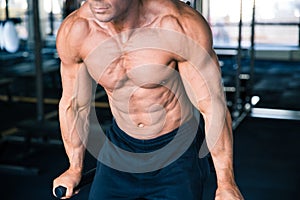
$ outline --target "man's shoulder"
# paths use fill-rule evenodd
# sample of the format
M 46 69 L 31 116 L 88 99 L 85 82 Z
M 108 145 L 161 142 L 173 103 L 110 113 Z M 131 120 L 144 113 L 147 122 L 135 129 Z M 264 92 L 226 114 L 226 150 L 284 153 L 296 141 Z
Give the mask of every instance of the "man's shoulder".
M 210 50 L 212 45 L 212 35 L 210 27 L 205 18 L 201 14 L 201 13 L 191 7 L 180 1 L 166 0 L 166 3 L 162 7 L 159 19 L 158 27 L 165 29 L 172 30 L 183 34 L 192 39 L 208 50 Z M 155 2 L 160 2 L 163 0 L 152 1 Z
M 73 35 L 74 33 L 74 36 L 83 34 L 88 31 L 89 23 L 87 19 L 81 16 L 76 12 L 74 12 L 65 19 L 61 25 L 58 34 L 69 34 Z
M 58 47 L 62 46 L 62 48 L 68 48 L 68 46 L 73 47 L 81 44 L 82 41 L 88 36 L 89 32 L 89 25 L 90 27 L 88 20 L 80 15 L 77 11 L 75 11 L 66 18 L 61 25 L 58 32 L 57 37 L 57 45 Z
M 154 5 L 161 3 L 160 9 L 157 11 L 156 15 L 159 16 L 159 25 L 161 28 L 174 29 L 179 31 L 185 29 L 185 27 L 188 27 L 188 24 L 193 24 L 198 26 L 198 28 L 200 24 L 200 27 L 202 22 L 203 24 L 203 19 L 200 13 L 188 5 L 183 2 L 179 1 L 169 0 L 158 0 L 152 2 L 152 7 L 157 7 L 160 5 Z
M 82 44 L 87 37 L 89 33 L 89 26 L 90 26 L 87 18 L 83 17 L 76 11 L 75 11 L 66 18 L 65 19 L 61 25 L 58 32 L 56 42 L 56 46 L 61 59 L 67 60 L 69 59 L 78 60 L 81 56 L 81 50 Z

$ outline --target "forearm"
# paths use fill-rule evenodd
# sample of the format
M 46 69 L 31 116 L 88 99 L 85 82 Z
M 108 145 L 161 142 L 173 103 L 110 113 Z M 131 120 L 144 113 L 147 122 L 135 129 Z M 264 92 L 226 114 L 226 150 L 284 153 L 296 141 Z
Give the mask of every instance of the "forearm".
M 233 168 L 233 141 L 231 125 L 231 118 L 230 113 L 226 106 L 224 97 L 221 95 L 209 96 L 211 97 L 204 100 L 198 101 L 199 110 L 203 115 L 205 122 L 205 127 L 206 143 L 209 151 L 212 157 L 214 165 L 216 171 L 218 184 L 224 182 L 230 182 L 234 181 Z
M 213 161 L 217 177 L 217 182 L 218 186 L 221 186 L 225 184 L 233 184 L 235 183 L 234 179 L 233 164 L 233 139 L 231 125 L 231 119 L 230 114 L 228 110 L 226 110 L 226 115 L 225 122 L 223 126 L 222 130 L 219 136 L 216 140 L 214 145 L 210 148 L 210 151 Z
M 90 108 L 89 106 L 82 107 L 78 107 L 78 105 L 74 105 L 74 101 L 65 101 L 62 99 L 59 106 L 59 117 L 62 137 L 66 153 L 69 159 L 70 169 L 77 171 L 82 171 L 85 152 L 86 146 L 86 140 L 88 135 L 89 127 L 89 121 L 88 119 Z

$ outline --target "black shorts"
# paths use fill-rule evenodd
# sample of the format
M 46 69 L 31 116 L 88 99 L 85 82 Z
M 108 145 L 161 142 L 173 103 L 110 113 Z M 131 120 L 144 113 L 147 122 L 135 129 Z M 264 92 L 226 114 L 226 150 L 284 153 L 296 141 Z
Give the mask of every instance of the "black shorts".
M 90 191 L 89 200 L 116 200 L 120 199 L 129 200 L 139 199 L 156 200 L 198 200 L 202 199 L 203 188 L 203 184 L 209 173 L 209 164 L 207 158 L 199 158 L 199 150 L 204 139 L 203 124 L 193 119 L 180 126 L 180 130 L 184 132 L 189 132 L 191 126 L 197 126 L 197 132 L 191 143 L 179 158 L 162 168 L 142 173 L 131 173 L 118 170 L 108 166 L 98 160 L 96 174 Z M 178 129 L 154 139 L 144 140 L 135 139 L 131 137 L 119 128 L 114 120 L 112 126 L 107 132 L 106 135 L 110 142 L 124 150 L 136 153 L 143 153 L 152 152 L 165 146 L 173 140 L 177 133 Z

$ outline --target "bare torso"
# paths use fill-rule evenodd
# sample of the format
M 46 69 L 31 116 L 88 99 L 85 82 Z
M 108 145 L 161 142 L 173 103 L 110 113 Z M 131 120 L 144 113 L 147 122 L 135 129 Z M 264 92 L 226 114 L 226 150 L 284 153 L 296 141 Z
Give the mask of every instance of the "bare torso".
M 223 92 L 221 75 L 217 57 L 213 49 L 212 33 L 207 22 L 200 14 L 180 1 L 174 0 L 87 0 L 85 4 L 66 19 L 61 26 L 57 38 L 57 48 L 61 61 L 61 72 L 63 92 L 59 105 L 59 117 L 63 142 L 70 164 L 69 168 L 53 182 L 53 189 L 60 185 L 67 187 L 67 199 L 77 192 L 73 190 L 80 180 L 82 172 L 88 132 L 89 117 L 93 88 L 92 79 L 102 86 L 107 93 L 112 113 L 119 127 L 132 137 L 140 139 L 151 139 L 165 134 L 175 129 L 193 117 L 193 105 L 203 115 L 205 126 L 206 145 L 210 151 L 216 172 L 218 187 L 216 194 L 216 199 L 243 199 L 234 181 L 231 119 Z M 206 148 L 201 148 L 199 153 L 203 154 Z
M 164 10 L 159 13 L 151 13 L 151 8 L 148 9 L 137 29 L 121 32 L 113 32 L 93 18 L 89 12 L 87 6 L 83 6 L 76 14 L 87 21 L 89 29 L 88 37 L 83 38 L 80 54 L 83 62 L 92 78 L 98 82 L 104 88 L 107 93 L 112 113 L 120 128 L 133 137 L 141 139 L 147 139 L 154 138 L 167 133 L 178 127 L 183 123 L 187 121 L 193 116 L 192 105 L 189 101 L 186 94 L 179 74 L 177 68 L 177 64 L 181 58 L 177 55 L 164 49 L 155 49 L 143 48 L 142 45 L 137 48 L 133 44 L 140 44 L 145 40 L 149 39 L 140 35 L 139 30 L 144 29 L 160 28 L 167 29 L 180 29 L 176 16 L 168 14 L 164 14 Z M 178 12 L 173 5 L 167 7 L 174 13 Z M 157 37 L 155 43 L 159 44 L 161 38 Z

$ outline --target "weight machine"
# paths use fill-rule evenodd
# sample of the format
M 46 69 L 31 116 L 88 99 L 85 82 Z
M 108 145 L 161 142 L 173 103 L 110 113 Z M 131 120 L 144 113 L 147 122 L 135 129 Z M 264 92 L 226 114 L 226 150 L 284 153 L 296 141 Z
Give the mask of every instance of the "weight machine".
M 34 38 L 34 52 L 35 80 L 36 102 L 36 119 L 28 120 L 23 121 L 18 124 L 17 123 L 17 127 L 21 132 L 26 134 L 25 138 L 25 142 L 29 142 L 31 134 L 37 134 L 41 137 L 45 136 L 45 135 L 54 133 L 57 134 L 59 133 L 59 124 L 51 122 L 45 120 L 44 111 L 44 106 L 43 83 L 43 70 L 42 45 L 42 41 L 40 27 L 39 4 L 39 0 L 31 0 L 28 1 L 30 9 L 32 7 L 32 15 Z M 7 165 L 2 163 L 0 166 L 0 170 L 5 171 L 10 171 L 17 172 L 22 174 L 26 174 L 35 175 L 39 173 L 39 169 L 35 168 L 19 166 L 15 165 Z M 9 17 L 8 12 L 8 0 L 6 0 L 6 16 Z
M 253 0 L 252 16 L 251 25 L 251 35 L 250 48 L 246 49 L 242 47 L 242 43 L 243 13 L 243 0 L 240 0 L 240 8 L 238 28 L 238 32 L 237 47 L 231 48 L 216 48 L 216 52 L 218 56 L 222 57 L 231 57 L 233 64 L 232 62 L 234 72 L 233 81 L 233 85 L 227 86 L 229 85 L 224 84 L 224 90 L 226 94 L 231 99 L 227 98 L 227 104 L 231 112 L 232 118 L 232 127 L 234 131 L 239 125 L 251 111 L 253 106 L 258 102 L 259 97 L 252 97 L 253 79 L 254 75 L 255 57 L 255 4 L 256 6 L 255 0 Z M 248 68 L 250 69 L 244 71 L 245 67 L 242 61 L 245 57 L 250 60 Z M 208 5 L 208 18 L 210 18 L 210 10 Z M 207 2 L 209 5 L 210 0 L 207 0 Z M 222 77 L 226 79 L 228 77 Z

